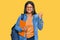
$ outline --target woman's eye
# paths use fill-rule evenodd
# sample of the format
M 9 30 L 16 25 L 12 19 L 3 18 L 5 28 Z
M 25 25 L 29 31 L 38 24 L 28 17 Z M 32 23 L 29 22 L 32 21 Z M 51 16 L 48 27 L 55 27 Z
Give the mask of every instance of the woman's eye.
M 33 8 L 31 7 L 26 7 L 29 8 Z

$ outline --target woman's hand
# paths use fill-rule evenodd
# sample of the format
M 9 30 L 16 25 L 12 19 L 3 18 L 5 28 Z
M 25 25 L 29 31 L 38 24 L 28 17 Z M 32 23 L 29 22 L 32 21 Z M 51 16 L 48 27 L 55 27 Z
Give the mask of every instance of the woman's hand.
M 39 15 L 39 18 L 42 18 L 43 15 L 41 11 L 38 15 Z
M 21 29 L 24 31 L 26 31 L 26 27 L 25 27 Z

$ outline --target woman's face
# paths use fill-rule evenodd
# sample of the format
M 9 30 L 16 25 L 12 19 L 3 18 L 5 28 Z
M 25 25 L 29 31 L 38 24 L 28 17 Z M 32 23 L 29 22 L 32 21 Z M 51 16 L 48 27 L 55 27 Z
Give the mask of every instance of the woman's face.
M 32 13 L 33 9 L 33 6 L 30 4 L 28 4 L 26 8 L 27 13 Z

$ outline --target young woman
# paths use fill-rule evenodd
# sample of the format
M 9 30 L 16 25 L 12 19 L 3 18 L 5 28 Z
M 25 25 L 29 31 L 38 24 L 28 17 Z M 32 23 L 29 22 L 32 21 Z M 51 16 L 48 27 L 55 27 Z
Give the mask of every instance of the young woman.
M 15 30 L 17 30 L 18 34 L 18 39 L 21 40 L 38 40 L 38 29 L 42 30 L 43 26 L 42 14 L 37 15 L 37 12 L 36 14 L 34 3 L 31 1 L 27 1 L 29 2 L 26 2 L 24 9 L 24 16 L 23 20 L 25 23 L 25 25 L 22 29 L 20 24 L 21 18 L 22 16 L 19 17 L 15 26 Z M 20 34 L 23 33 L 24 33 L 24 35 Z M 24 25 L 23 22 L 22 24 Z

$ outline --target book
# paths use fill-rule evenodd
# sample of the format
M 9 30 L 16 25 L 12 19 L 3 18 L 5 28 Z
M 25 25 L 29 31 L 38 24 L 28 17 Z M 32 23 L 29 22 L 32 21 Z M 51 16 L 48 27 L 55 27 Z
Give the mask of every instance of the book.
M 24 28 L 26 23 L 25 21 L 21 20 L 20 19 L 20 24 L 19 24 L 21 28 Z M 18 32 L 19 35 L 24 37 L 25 36 L 25 32 L 23 30 L 22 32 Z

